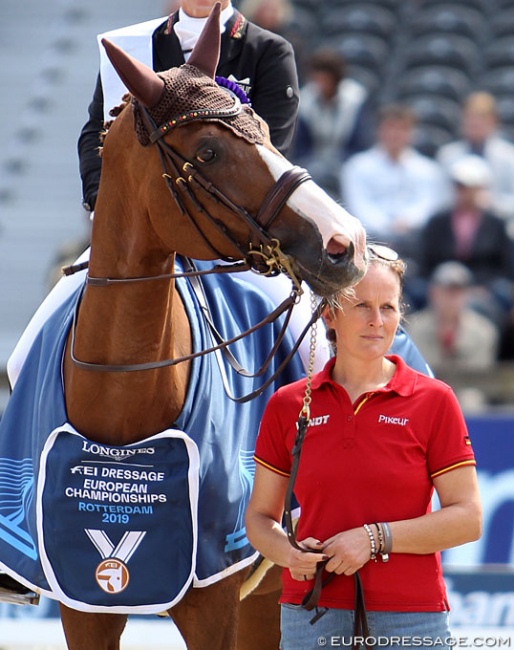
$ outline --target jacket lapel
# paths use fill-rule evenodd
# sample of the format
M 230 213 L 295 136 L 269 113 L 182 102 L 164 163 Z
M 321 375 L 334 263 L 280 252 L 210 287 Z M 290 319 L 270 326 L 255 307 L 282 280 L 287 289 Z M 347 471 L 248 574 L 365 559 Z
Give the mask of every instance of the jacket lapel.
M 153 37 L 153 56 L 154 70 L 158 72 L 167 70 L 174 67 L 179 67 L 185 63 L 180 42 L 172 27 L 178 19 L 178 11 L 172 16 L 171 21 L 166 22 L 155 31 Z
M 172 27 L 178 20 L 178 11 L 173 14 L 172 19 L 159 27 L 153 34 L 153 58 L 154 68 L 157 72 L 166 70 L 173 67 L 177 67 L 185 63 L 180 43 Z M 221 50 L 218 71 L 223 76 L 228 76 L 232 70 L 230 64 L 239 57 L 243 44 L 243 37 L 247 30 L 248 22 L 241 13 L 235 10 L 232 16 L 226 24 L 226 28 L 221 38 Z
M 238 57 L 241 51 L 243 42 L 242 39 L 247 29 L 247 21 L 241 13 L 235 10 L 232 16 L 227 22 L 225 31 L 222 35 L 221 40 L 221 50 L 219 67 L 228 63 Z

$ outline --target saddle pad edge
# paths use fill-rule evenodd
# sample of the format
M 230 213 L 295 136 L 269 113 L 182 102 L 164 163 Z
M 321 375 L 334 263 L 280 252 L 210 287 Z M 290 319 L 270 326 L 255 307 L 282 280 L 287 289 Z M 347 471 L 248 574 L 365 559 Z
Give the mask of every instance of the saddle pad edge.
M 183 587 L 172 600 L 161 603 L 155 603 L 143 605 L 96 605 L 87 603 L 71 598 L 62 590 L 56 577 L 45 549 L 43 526 L 42 499 L 46 473 L 46 463 L 47 457 L 59 433 L 66 432 L 86 440 L 81 434 L 76 431 L 70 423 L 66 423 L 54 429 L 47 439 L 41 454 L 37 485 L 36 514 L 36 523 L 41 564 L 51 591 L 38 589 L 39 592 L 76 610 L 91 613 L 132 614 L 158 614 L 169 609 L 179 602 L 192 584 L 195 576 L 198 538 L 198 516 L 199 478 L 200 459 L 197 445 L 186 433 L 177 429 L 170 429 L 150 437 L 133 445 L 127 445 L 128 448 L 142 442 L 148 444 L 158 439 L 169 437 L 183 439 L 189 453 L 190 463 L 188 473 L 191 489 L 191 514 L 193 530 L 193 544 L 189 579 L 185 581 Z

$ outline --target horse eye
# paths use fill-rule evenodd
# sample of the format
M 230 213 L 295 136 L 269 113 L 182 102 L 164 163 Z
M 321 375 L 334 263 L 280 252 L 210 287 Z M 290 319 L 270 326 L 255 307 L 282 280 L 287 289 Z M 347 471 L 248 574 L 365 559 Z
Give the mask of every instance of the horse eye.
M 202 163 L 206 163 L 211 162 L 216 159 L 216 153 L 213 149 L 209 148 L 207 148 L 202 151 L 197 154 L 196 153 L 196 158 L 198 161 Z

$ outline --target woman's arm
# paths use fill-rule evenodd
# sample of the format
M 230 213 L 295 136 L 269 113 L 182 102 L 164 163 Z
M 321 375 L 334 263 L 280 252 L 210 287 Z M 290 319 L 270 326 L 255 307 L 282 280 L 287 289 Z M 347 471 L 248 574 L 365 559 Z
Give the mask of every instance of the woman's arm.
M 479 538 L 481 533 L 481 506 L 476 471 L 474 467 L 468 466 L 450 471 L 434 479 L 434 485 L 438 495 L 441 507 L 439 510 L 411 520 L 389 522 L 393 540 L 392 552 L 419 554 L 429 554 L 470 542 Z
M 250 543 L 265 557 L 276 564 L 290 569 L 292 577 L 299 580 L 310 579 L 314 577 L 317 564 L 327 558 L 321 552 L 303 552 L 296 549 L 291 545 L 281 524 L 288 479 L 262 466 L 257 463 L 252 495 L 246 513 L 246 530 Z M 298 543 L 302 547 L 321 550 L 320 541 L 309 538 Z
M 456 469 L 433 479 L 440 501 L 441 509 L 414 519 L 389 522 L 392 538 L 392 553 L 429 554 L 479 539 L 481 531 L 481 508 L 475 467 L 468 466 Z M 371 543 L 368 532 L 362 527 L 341 532 L 324 542 L 323 552 L 331 558 L 326 567 L 327 571 L 349 575 L 360 569 L 370 558 Z M 369 527 L 375 539 L 375 548 L 379 548 L 379 541 L 374 523 L 369 521 Z

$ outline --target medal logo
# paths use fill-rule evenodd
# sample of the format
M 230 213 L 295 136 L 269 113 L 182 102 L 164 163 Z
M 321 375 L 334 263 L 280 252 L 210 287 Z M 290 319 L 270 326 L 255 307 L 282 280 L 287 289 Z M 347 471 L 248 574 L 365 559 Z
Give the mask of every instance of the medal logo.
M 103 559 L 97 567 L 95 573 L 96 582 L 103 591 L 109 594 L 116 594 L 122 592 L 130 582 L 130 574 L 127 565 L 130 559 L 141 543 L 146 533 L 145 531 L 126 531 L 116 547 L 103 530 L 85 529 L 87 535 Z
M 97 583 L 105 593 L 113 594 L 122 592 L 127 586 L 130 579 L 130 575 L 127 566 L 121 561 L 114 558 L 110 558 L 101 562 L 98 566 L 95 572 L 95 576 Z

